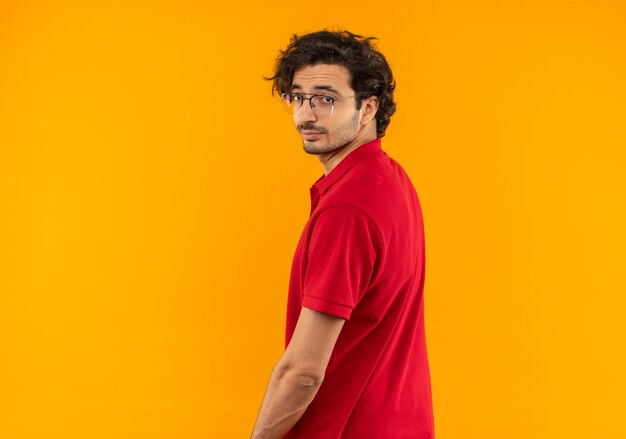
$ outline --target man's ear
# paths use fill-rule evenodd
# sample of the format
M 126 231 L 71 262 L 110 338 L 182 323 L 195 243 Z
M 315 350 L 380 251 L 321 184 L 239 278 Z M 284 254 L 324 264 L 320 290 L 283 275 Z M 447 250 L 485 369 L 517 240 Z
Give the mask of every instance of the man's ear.
M 379 103 L 377 96 L 370 96 L 370 97 L 362 101 L 362 115 L 361 124 L 365 126 L 374 118 L 377 112 Z

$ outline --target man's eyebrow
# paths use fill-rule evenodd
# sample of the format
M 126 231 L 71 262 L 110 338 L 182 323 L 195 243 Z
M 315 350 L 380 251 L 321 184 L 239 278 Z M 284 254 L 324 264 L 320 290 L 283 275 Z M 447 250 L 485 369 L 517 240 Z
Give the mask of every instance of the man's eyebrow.
M 340 95 L 340 93 L 331 86 L 329 85 L 318 85 L 311 88 L 314 90 L 321 90 L 328 91 L 338 94 L 336 95 Z M 302 88 L 299 84 L 292 84 L 291 89 L 292 90 L 298 90 Z
M 337 94 L 339 94 L 339 92 L 329 85 L 321 85 L 317 86 L 314 86 L 313 89 L 318 90 L 324 90 L 336 93 Z

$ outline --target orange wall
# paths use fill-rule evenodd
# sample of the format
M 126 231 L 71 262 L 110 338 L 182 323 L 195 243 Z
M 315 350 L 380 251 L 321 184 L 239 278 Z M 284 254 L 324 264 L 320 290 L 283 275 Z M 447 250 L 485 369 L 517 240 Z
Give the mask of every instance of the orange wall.
M 605 438 L 626 437 L 623 420 L 624 370 L 624 320 L 626 117 L 626 6 L 616 1 L 480 1 L 404 2 L 322 1 L 315 3 L 230 2 L 217 8 L 195 1 L 17 2 L 0 2 L 0 438 L 248 438 L 271 371 L 282 350 L 284 313 L 291 258 L 309 210 L 309 187 L 323 172 L 316 158 L 304 154 L 295 130 L 262 76 L 271 74 L 274 59 L 291 34 L 334 26 L 377 37 L 396 74 L 398 109 L 382 147 L 405 167 L 419 192 L 424 214 L 427 240 L 426 321 L 438 439 Z

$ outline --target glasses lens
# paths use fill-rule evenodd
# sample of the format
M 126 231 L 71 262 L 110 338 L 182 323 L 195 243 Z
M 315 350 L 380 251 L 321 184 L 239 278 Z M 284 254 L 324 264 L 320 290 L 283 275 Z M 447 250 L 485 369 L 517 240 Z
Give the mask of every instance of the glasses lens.
M 315 113 L 319 116 L 323 117 L 331 115 L 332 113 L 334 103 L 334 99 L 329 96 L 318 95 L 311 98 L 311 102 Z
M 281 96 L 281 100 L 284 108 L 287 113 L 292 114 L 294 111 L 294 102 L 293 95 L 290 93 L 282 93 Z
M 281 101 L 285 110 L 290 114 L 296 113 L 301 109 L 302 105 L 308 105 L 303 101 L 308 100 L 313 111 L 318 117 L 324 117 L 332 115 L 335 99 L 329 96 L 319 95 L 312 96 L 310 99 L 306 98 L 299 94 L 287 93 L 281 93 Z

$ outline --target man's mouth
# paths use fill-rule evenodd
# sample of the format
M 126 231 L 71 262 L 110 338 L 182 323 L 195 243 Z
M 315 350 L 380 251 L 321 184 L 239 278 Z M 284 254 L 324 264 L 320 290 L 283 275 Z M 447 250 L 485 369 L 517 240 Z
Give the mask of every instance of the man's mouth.
M 314 140 L 320 137 L 323 133 L 319 131 L 307 130 L 300 130 L 300 133 L 303 139 L 308 140 Z

